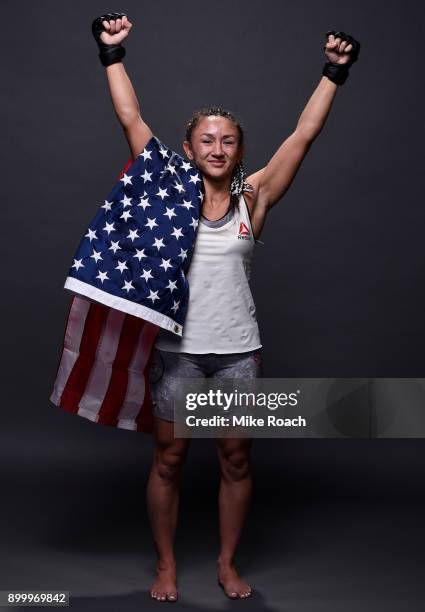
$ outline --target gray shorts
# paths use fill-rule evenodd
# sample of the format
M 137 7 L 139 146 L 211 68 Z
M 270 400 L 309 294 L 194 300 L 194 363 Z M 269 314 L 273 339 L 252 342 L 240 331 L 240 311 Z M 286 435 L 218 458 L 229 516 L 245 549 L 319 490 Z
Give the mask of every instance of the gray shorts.
M 261 348 L 241 353 L 218 354 L 214 353 L 200 354 L 166 351 L 153 347 L 151 359 L 150 374 L 150 384 L 152 399 L 153 415 L 169 421 L 174 421 L 173 399 L 176 387 L 179 383 L 180 378 L 199 378 L 203 377 L 220 378 L 257 378 L 263 376 L 262 352 Z

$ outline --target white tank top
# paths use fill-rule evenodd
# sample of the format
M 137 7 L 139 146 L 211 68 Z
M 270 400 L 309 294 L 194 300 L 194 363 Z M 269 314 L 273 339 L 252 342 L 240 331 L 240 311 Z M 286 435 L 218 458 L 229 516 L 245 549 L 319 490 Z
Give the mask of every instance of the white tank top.
M 156 347 L 165 351 L 198 353 L 217 353 L 221 354 L 250 351 L 262 347 L 256 316 L 256 310 L 249 284 L 252 258 L 255 245 L 255 241 L 245 199 L 241 193 L 238 204 L 220 220 L 210 221 L 201 216 L 199 222 L 195 244 L 187 275 L 189 286 L 189 302 L 181 338 L 169 331 L 161 329 L 157 336 Z

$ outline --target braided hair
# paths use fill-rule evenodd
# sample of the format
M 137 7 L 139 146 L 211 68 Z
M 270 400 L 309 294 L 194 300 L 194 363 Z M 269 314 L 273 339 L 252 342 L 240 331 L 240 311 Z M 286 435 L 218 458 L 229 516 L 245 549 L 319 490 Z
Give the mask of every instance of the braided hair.
M 191 143 L 192 131 L 203 117 L 214 115 L 215 116 L 221 116 L 231 120 L 238 129 L 239 139 L 239 146 L 242 147 L 244 140 L 244 136 L 243 127 L 240 120 L 231 112 L 219 106 L 213 106 L 209 107 L 203 107 L 195 112 L 186 125 L 186 140 Z M 244 165 L 242 160 L 234 167 L 231 178 L 230 192 L 232 201 L 234 199 L 238 200 L 239 196 L 245 191 L 252 192 L 254 187 L 245 181 L 246 175 Z

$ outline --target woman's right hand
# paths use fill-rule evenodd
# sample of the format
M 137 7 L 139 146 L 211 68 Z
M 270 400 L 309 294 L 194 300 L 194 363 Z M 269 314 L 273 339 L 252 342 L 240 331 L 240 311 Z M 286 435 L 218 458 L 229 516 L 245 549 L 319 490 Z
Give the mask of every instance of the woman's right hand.
M 118 45 L 127 37 L 133 25 L 125 14 L 113 13 L 102 15 L 95 20 L 92 27 L 93 33 L 96 39 L 107 45 Z

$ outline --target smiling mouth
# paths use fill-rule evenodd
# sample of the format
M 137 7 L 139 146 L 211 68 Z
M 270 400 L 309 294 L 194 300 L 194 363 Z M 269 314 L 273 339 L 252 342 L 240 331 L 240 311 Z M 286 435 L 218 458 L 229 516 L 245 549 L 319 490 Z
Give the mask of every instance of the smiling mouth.
M 218 165 L 217 166 L 219 165 L 221 165 L 219 166 L 224 165 L 225 162 L 223 161 L 212 161 L 208 162 L 214 165 Z

